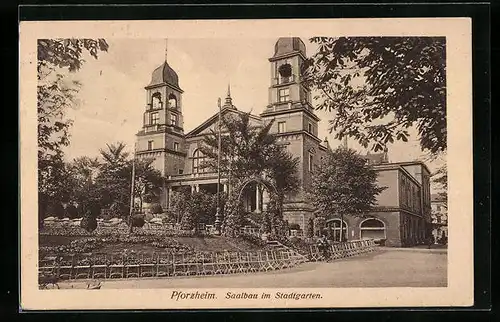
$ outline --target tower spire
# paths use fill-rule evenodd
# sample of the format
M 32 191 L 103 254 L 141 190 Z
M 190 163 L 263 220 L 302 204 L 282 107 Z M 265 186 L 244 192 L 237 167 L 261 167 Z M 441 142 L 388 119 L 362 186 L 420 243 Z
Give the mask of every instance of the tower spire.
M 231 94 L 230 91 L 230 83 L 228 83 L 227 95 L 225 101 L 224 107 L 228 107 L 232 108 L 233 107 Z
M 168 54 L 168 38 L 166 38 L 165 41 L 165 62 L 167 62 Z

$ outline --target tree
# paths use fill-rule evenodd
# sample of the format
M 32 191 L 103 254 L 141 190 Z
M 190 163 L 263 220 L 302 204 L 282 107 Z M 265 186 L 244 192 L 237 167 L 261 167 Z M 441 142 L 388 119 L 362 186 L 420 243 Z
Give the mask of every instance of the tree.
M 220 164 L 221 174 L 226 177 L 231 188 L 228 198 L 224 215 L 224 230 L 226 235 L 235 234 L 239 229 L 238 225 L 241 221 L 242 210 L 240 201 L 237 197 L 238 192 L 235 188 L 239 187 L 246 178 L 253 177 L 265 178 L 277 187 L 278 193 L 271 202 L 270 212 L 274 215 L 271 222 L 275 223 L 275 227 L 283 220 L 281 210 L 285 193 L 293 192 L 298 188 L 297 167 L 299 160 L 287 152 L 285 147 L 277 144 L 277 136 L 269 132 L 275 120 L 273 120 L 265 124 L 252 124 L 249 113 L 228 114 L 220 119 L 222 131 L 226 134 L 221 137 L 221 160 Z M 205 156 L 206 160 L 202 166 L 213 170 L 217 169 L 218 152 L 218 134 L 215 130 L 206 136 L 200 149 Z
M 130 207 L 131 177 L 131 170 L 128 158 L 129 153 L 125 151 L 126 145 L 121 142 L 106 144 L 107 149 L 100 149 L 101 159 L 102 157 L 100 172 L 96 179 L 96 187 L 95 191 L 98 191 L 100 200 L 101 208 L 111 208 L 121 216 L 128 216 Z
M 318 110 L 335 111 L 330 130 L 335 132 L 335 138 L 342 139 L 345 135 L 354 138 L 365 148 L 369 145 L 376 151 L 385 149 L 386 144 L 399 140 L 406 142 L 408 138 L 408 128 L 415 126 L 418 132 L 421 148 L 434 153 L 445 151 L 447 146 L 446 117 L 446 42 L 444 37 L 341 37 L 337 38 L 315 37 L 310 41 L 318 45 L 318 50 L 304 65 L 306 83 L 319 94 L 314 98 L 319 100 Z
M 161 191 L 163 180 L 161 172 L 153 168 L 152 164 L 155 159 L 135 159 L 135 178 L 134 195 L 139 198 L 140 202 L 140 207 L 139 209 L 142 214 L 143 211 L 142 206 L 144 201 L 152 202 L 153 201 L 158 201 L 159 195 Z M 130 169 L 130 174 L 132 170 L 132 160 L 128 166 Z
M 447 191 L 448 187 L 447 182 L 447 167 L 446 163 L 445 163 L 436 170 L 432 175 L 432 181 L 436 184 L 438 191 L 439 196 L 443 199 L 444 202 L 447 202 Z
M 99 189 L 96 185 L 96 179 L 100 172 L 101 164 L 97 158 L 91 158 L 86 156 L 82 156 L 73 160 L 73 161 L 67 165 L 71 174 L 72 181 L 71 183 L 72 187 L 71 200 L 78 202 L 80 209 L 91 203 L 100 203 L 100 195 L 94 192 Z
M 60 181 L 64 174 L 63 152 L 62 147 L 69 145 L 69 129 L 72 122 L 65 117 L 65 111 L 75 105 L 75 95 L 78 91 L 80 84 L 76 82 L 70 82 L 60 73 L 67 69 L 71 72 L 77 71 L 85 61 L 80 57 L 85 50 L 96 59 L 99 51 L 107 51 L 108 45 L 104 39 L 39 39 L 37 43 L 37 80 L 38 146 L 38 183 L 39 211 L 39 225 L 43 226 L 43 220 L 49 203 L 54 202 L 62 197 L 61 185 Z
M 333 151 L 328 152 L 321 163 L 315 170 L 312 179 L 311 189 L 308 194 L 313 204 L 319 212 L 321 217 L 329 218 L 339 215 L 343 224 L 344 217 L 348 215 L 358 216 L 370 211 L 376 203 L 376 196 L 386 188 L 377 186 L 377 174 L 372 167 L 367 164 L 365 159 L 360 156 L 353 150 L 340 147 Z
M 180 224 L 185 210 L 187 207 L 187 201 L 189 197 L 190 192 L 186 189 L 180 189 L 180 191 L 176 191 L 172 192 L 170 204 L 170 207 L 174 215 L 176 224 Z

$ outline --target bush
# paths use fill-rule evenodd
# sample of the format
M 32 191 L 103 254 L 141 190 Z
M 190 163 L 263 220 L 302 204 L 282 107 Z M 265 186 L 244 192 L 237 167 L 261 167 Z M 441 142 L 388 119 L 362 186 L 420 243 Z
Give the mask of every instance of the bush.
M 65 210 L 61 204 L 62 203 L 56 202 L 52 207 L 51 212 L 52 210 L 52 215 L 60 219 L 63 219 L 65 215 Z
M 139 228 L 144 226 L 145 222 L 145 216 L 140 214 L 137 214 L 132 217 L 132 227 L 139 227 Z
M 265 246 L 267 242 L 258 237 L 254 235 L 244 233 L 240 235 L 240 238 L 251 243 L 252 244 L 259 246 Z
M 157 203 L 155 203 L 151 206 L 150 211 L 153 214 L 159 214 L 163 212 L 163 210 L 161 204 Z
M 97 221 L 96 217 L 92 216 L 87 216 L 83 218 L 80 223 L 80 227 L 84 229 L 88 232 L 93 232 L 97 227 Z
M 190 230 L 194 229 L 196 224 L 195 221 L 194 215 L 189 211 L 185 211 L 185 212 L 181 220 L 181 229 L 184 230 Z
M 74 205 L 70 204 L 66 207 L 66 217 L 73 219 L 78 218 L 78 213 L 77 209 Z
M 154 217 L 153 214 L 149 213 L 148 213 L 144 215 L 144 218 L 146 222 L 150 222 Z

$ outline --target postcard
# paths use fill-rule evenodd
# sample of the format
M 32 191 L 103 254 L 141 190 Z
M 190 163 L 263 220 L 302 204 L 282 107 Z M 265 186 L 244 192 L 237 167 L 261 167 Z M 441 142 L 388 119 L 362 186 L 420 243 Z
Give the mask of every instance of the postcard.
M 20 28 L 21 309 L 26 310 L 283 308 L 436 307 L 473 306 L 472 63 L 471 20 L 466 18 L 406 18 L 394 19 L 176 20 L 160 21 L 21 21 Z

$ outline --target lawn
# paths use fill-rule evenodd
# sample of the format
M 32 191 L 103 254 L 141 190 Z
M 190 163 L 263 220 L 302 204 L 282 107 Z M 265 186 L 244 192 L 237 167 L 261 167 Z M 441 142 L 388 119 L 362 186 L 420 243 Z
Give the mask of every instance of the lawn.
M 232 239 L 214 236 L 184 237 L 152 236 L 118 235 L 101 237 L 87 236 L 39 235 L 39 247 L 42 254 L 53 255 L 58 254 L 81 253 L 95 252 L 96 253 L 119 253 L 125 251 L 132 251 L 140 253 L 181 253 L 204 252 L 237 251 L 242 252 L 260 250 L 264 248 L 242 239 Z

